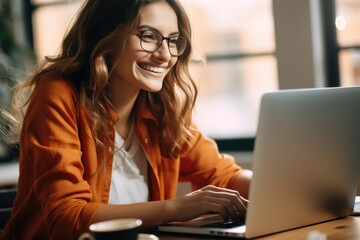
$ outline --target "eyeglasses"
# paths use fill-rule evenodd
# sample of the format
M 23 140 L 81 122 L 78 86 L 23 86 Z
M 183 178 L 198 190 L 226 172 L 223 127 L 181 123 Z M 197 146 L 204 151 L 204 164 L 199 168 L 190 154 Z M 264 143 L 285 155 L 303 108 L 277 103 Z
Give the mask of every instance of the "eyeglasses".
M 169 50 L 170 54 L 175 57 L 179 56 L 183 54 L 185 50 L 187 45 L 187 41 L 184 37 L 180 36 L 169 37 L 165 37 L 160 33 L 154 30 L 139 30 L 138 32 L 138 36 L 140 39 L 140 44 L 143 50 L 152 53 L 159 49 L 164 39 L 166 40 Z

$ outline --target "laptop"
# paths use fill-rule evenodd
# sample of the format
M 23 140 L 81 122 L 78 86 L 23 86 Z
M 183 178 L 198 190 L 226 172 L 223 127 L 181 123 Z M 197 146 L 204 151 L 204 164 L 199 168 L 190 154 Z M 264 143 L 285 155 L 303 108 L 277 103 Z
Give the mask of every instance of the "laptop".
M 261 101 L 254 152 L 253 177 L 250 188 L 248 209 L 244 225 L 235 226 L 217 223 L 222 220 L 216 215 L 202 216 L 187 222 L 176 222 L 159 226 L 159 231 L 212 235 L 227 237 L 252 238 L 280 232 L 347 216 L 352 213 L 359 179 L 360 163 L 360 87 L 340 87 L 336 88 L 323 88 L 288 90 L 282 90 L 264 94 Z

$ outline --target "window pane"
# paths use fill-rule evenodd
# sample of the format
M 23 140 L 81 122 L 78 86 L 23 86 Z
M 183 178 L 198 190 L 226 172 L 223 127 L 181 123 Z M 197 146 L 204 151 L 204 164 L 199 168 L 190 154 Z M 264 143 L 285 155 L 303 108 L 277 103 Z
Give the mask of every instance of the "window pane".
M 199 94 L 196 109 L 194 114 L 195 120 L 199 127 L 207 134 L 212 137 L 219 138 L 223 138 L 254 137 L 256 133 L 258 108 L 260 103 L 260 97 L 264 92 L 278 89 L 277 83 L 276 62 L 275 57 L 270 56 L 258 57 L 224 61 L 216 61 L 207 63 L 203 72 L 200 78 L 199 87 Z M 201 72 L 202 65 L 195 64 L 191 67 L 196 68 L 197 73 Z
M 207 54 L 227 54 L 237 52 L 271 52 L 275 50 L 272 8 L 271 0 L 221 0 L 181 0 L 189 15 L 194 31 L 195 48 L 201 52 Z
M 337 36 L 340 46 L 355 45 L 360 45 L 360 0 L 336 0 L 336 20 Z
M 189 14 L 194 34 L 195 53 L 209 57 L 216 55 L 216 60 L 209 59 L 204 67 L 199 63 L 192 63 L 192 69 L 195 79 L 199 79 L 199 95 L 194 116 L 198 127 L 211 137 L 218 138 L 233 138 L 254 137 L 256 132 L 258 111 L 261 95 L 265 92 L 278 89 L 277 80 L 276 59 L 272 54 L 275 50 L 272 5 L 270 0 L 226 0 L 222 1 L 216 0 L 181 0 Z M 226 55 L 234 54 L 246 54 L 243 58 L 228 59 Z M 265 55 L 255 57 L 250 54 L 265 53 Z
M 40 7 L 34 11 L 33 16 L 34 45 L 35 51 L 37 55 L 41 58 L 47 55 L 51 55 L 57 53 L 62 39 L 67 29 L 70 22 L 74 16 L 81 5 L 82 1 L 66 1 L 65 4 Z
M 342 50 L 339 55 L 340 73 L 341 85 L 344 86 L 349 86 L 360 85 L 360 50 L 350 49 L 348 50 Z

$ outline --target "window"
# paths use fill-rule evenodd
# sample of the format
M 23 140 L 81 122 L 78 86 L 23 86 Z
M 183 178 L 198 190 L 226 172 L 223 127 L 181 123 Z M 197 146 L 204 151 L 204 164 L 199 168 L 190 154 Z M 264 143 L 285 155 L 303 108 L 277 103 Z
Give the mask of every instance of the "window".
M 277 82 L 276 59 L 274 55 L 275 47 L 272 8 L 271 0 L 248 1 L 244 0 L 227 0 L 223 1 L 213 0 L 181 0 L 189 15 L 193 27 L 195 54 L 192 66 L 193 73 L 199 83 L 199 97 L 194 115 L 196 123 L 205 133 L 221 142 L 229 140 L 254 138 L 257 125 L 257 115 L 260 98 L 264 92 L 275 90 L 278 88 Z M 199 56 L 206 59 L 205 65 L 195 59 Z
M 34 47 L 37 56 L 41 58 L 47 55 L 51 55 L 56 53 L 69 24 L 79 8 L 83 0 L 32 0 L 32 4 L 34 7 L 32 14 L 32 20 Z
M 336 0 L 336 14 L 335 23 L 337 34 L 337 40 L 339 47 L 340 85 L 345 86 L 360 85 L 360 31 L 359 33 L 360 25 L 360 1 L 356 0 Z
M 360 85 L 360 31 L 359 33 L 360 25 L 360 2 L 357 0 L 337 0 L 327 1 L 325 0 L 323 4 L 326 10 L 324 15 L 325 25 L 327 36 L 326 40 L 327 52 L 327 56 L 328 60 L 327 64 L 329 83 L 330 86 L 349 86 Z

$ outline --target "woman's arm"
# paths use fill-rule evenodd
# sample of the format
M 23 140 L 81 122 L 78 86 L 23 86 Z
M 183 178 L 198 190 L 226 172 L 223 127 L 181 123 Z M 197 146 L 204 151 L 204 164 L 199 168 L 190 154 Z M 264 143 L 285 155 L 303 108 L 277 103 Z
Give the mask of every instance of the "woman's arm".
M 226 220 L 230 219 L 234 221 L 238 221 L 245 215 L 246 207 L 246 200 L 240 196 L 238 192 L 233 190 L 212 186 L 208 186 L 201 189 L 181 197 L 172 200 L 156 201 L 133 204 L 119 205 L 113 205 L 105 204 L 100 207 L 93 219 L 93 223 L 106 220 L 118 218 L 140 218 L 143 222 L 142 228 L 150 228 L 171 221 L 186 221 L 204 214 L 211 213 L 218 213 Z
M 234 180 L 229 184 L 228 188 L 231 189 L 238 191 L 242 197 L 248 199 L 249 196 L 250 184 L 252 176 L 252 172 L 253 171 L 244 169 L 238 176 L 236 176 Z

